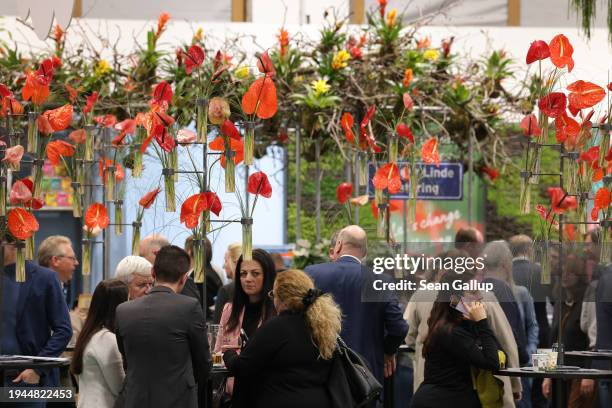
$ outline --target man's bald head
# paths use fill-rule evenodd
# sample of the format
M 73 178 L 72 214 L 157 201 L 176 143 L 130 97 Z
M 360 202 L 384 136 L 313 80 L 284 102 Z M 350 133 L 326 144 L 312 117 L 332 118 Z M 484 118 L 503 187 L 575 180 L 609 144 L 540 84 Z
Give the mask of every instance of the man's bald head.
M 336 248 L 337 257 L 345 255 L 352 255 L 362 260 L 367 254 L 367 236 L 364 230 L 359 225 L 350 225 L 341 230 L 337 237 Z
M 140 243 L 140 251 L 139 255 L 144 258 L 148 260 L 151 264 L 154 264 L 155 258 L 157 253 L 162 247 L 170 245 L 170 244 L 167 238 L 160 234 L 153 234 L 144 238 Z

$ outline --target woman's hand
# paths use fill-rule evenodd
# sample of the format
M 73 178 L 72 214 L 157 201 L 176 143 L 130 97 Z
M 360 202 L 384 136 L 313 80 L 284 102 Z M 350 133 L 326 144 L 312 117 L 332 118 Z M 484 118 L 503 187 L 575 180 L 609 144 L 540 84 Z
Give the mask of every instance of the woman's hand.
M 591 379 L 582 379 L 580 385 L 580 393 L 583 395 L 589 395 L 593 393 L 595 388 L 595 380 Z
M 478 301 L 472 302 L 465 302 L 463 303 L 470 316 L 470 319 L 476 322 L 486 319 L 487 316 L 485 308 L 482 302 Z
M 551 395 L 551 388 L 552 382 L 550 378 L 546 378 L 543 380 L 542 387 L 542 393 L 545 398 L 550 399 Z

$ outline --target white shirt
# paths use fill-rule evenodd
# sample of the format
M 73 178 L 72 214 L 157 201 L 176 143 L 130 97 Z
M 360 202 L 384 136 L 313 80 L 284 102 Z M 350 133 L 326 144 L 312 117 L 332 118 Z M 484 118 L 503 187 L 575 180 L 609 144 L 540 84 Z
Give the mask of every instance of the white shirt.
M 122 387 L 125 376 L 121 355 L 118 349 L 117 342 L 115 334 L 104 328 L 92 336 L 84 351 L 83 358 L 83 368 L 82 373 L 78 376 L 79 388 L 79 395 L 78 408 L 87 408 L 91 407 L 102 408 L 113 408 L 116 399 Z

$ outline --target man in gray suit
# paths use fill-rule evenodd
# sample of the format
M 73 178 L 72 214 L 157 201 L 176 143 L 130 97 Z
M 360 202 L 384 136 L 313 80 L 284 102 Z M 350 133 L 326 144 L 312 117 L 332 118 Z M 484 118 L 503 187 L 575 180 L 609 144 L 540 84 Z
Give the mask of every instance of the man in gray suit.
M 179 294 L 188 278 L 187 273 L 190 267 L 190 258 L 184 250 L 176 246 L 165 246 L 159 250 L 154 263 L 152 272 L 156 282 L 150 293 L 138 299 L 124 303 L 117 308 L 116 317 L 116 333 L 118 346 L 127 367 L 124 388 L 122 392 L 123 406 L 127 408 L 171 408 L 176 407 L 197 408 L 198 402 L 196 382 L 205 385 L 211 368 L 211 361 L 207 337 L 205 331 L 203 311 L 197 300 Z

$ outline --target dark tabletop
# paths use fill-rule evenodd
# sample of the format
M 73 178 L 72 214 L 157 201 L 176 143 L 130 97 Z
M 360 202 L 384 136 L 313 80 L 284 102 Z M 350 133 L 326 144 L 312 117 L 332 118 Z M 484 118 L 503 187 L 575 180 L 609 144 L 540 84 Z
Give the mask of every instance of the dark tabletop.
M 213 366 L 211 373 L 211 375 L 225 375 L 229 374 L 229 370 L 224 366 Z
M 494 374 L 503 376 L 520 377 L 547 378 L 567 380 L 572 379 L 612 379 L 612 371 L 610 370 L 587 369 L 583 368 L 577 368 L 569 370 L 557 371 L 538 371 L 533 369 L 533 367 L 524 367 L 522 368 L 510 368 L 496 371 Z
M 566 356 L 570 356 L 590 359 L 607 360 L 612 360 L 612 351 L 608 350 L 606 351 L 568 351 L 564 353 Z
M 0 356 L 0 370 L 8 369 L 51 368 L 65 366 L 71 364 L 69 359 L 58 361 L 48 361 L 32 359 L 28 358 L 5 356 Z

